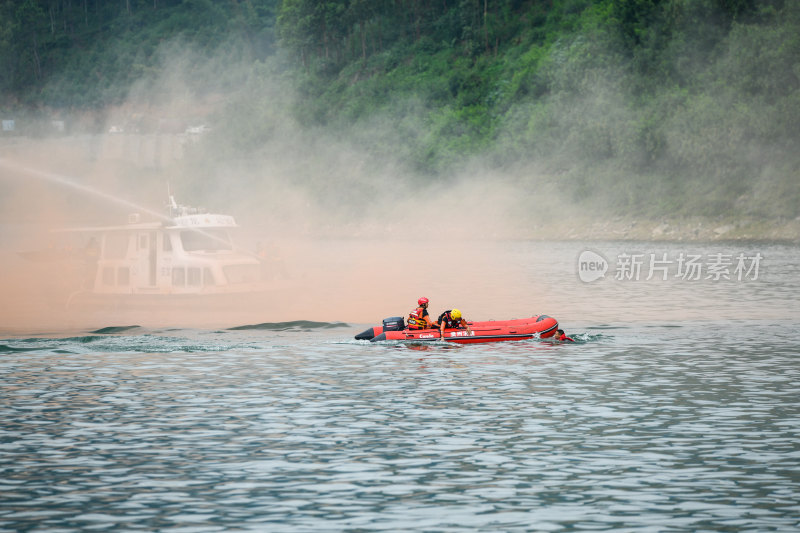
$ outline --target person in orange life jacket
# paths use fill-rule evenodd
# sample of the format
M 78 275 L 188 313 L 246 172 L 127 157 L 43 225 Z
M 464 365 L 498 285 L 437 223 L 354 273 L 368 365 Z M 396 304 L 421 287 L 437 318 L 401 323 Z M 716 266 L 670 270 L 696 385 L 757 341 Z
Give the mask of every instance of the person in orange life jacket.
M 418 307 L 409 314 L 408 323 L 408 329 L 415 330 L 425 329 L 435 327 L 429 316 L 428 310 L 429 300 L 425 296 L 418 299 Z
M 573 338 L 567 337 L 563 329 L 558 329 L 555 336 L 554 337 L 555 340 L 560 341 L 571 342 L 575 342 Z
M 444 311 L 438 318 L 438 321 L 441 337 L 444 338 L 444 329 L 455 329 L 466 328 L 468 335 L 472 335 L 471 330 L 466 320 L 462 316 L 460 310 L 456 309 Z

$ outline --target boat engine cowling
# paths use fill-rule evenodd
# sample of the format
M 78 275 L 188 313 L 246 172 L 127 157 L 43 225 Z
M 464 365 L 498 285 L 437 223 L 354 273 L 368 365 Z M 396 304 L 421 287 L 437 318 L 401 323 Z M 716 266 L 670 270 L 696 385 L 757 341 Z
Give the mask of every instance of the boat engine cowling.
M 405 327 L 404 317 L 390 317 L 384 319 L 382 323 L 383 325 L 383 331 L 402 331 Z

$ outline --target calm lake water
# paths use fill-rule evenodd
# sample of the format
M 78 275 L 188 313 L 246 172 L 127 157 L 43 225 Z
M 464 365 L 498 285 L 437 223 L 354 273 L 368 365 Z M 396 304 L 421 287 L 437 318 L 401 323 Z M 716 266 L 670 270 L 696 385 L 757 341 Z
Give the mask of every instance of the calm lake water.
M 480 266 L 495 273 L 458 300 L 478 319 L 487 319 L 471 301 L 482 299 L 495 318 L 519 317 L 525 299 L 532 315 L 543 311 L 557 318 L 577 343 L 559 344 L 544 340 L 464 346 L 373 344 L 352 339 L 368 325 L 341 315 L 332 321 L 274 321 L 240 329 L 139 327 L 114 321 L 81 330 L 0 331 L 0 521 L 1 531 L 471 531 L 798 531 L 800 521 L 800 248 L 775 244 L 486 243 L 481 254 L 495 259 Z M 606 262 L 606 277 L 588 282 L 580 264 L 588 250 Z M 689 256 L 702 266 L 699 279 L 684 275 Z M 407 312 L 407 307 L 375 308 L 386 316 Z M 456 275 L 445 288 L 454 293 L 460 281 Z M 641 260 L 639 277 L 627 266 Z M 749 272 L 736 270 L 739 255 Z M 485 299 L 494 289 L 499 303 Z

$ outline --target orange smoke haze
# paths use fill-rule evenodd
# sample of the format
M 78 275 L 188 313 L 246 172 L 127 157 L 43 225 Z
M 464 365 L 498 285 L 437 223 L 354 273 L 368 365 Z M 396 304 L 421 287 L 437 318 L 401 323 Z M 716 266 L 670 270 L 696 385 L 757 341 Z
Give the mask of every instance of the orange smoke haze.
M 317 183 L 301 182 L 296 168 L 280 160 L 236 168 L 217 168 L 212 179 L 196 179 L 184 170 L 196 162 L 184 136 L 98 135 L 49 139 L 0 138 L 0 298 L 0 334 L 58 334 L 116 326 L 224 328 L 250 324 L 304 320 L 378 325 L 383 317 L 407 315 L 421 295 L 430 298 L 433 317 L 447 308 L 459 308 L 468 320 L 510 319 L 548 313 L 568 328 L 575 320 L 614 324 L 635 321 L 741 318 L 740 306 L 718 306 L 720 298 L 742 298 L 741 291 L 750 291 L 749 312 L 766 319 L 787 317 L 788 308 L 771 298 L 758 297 L 766 272 L 758 282 L 702 284 L 676 281 L 670 283 L 580 282 L 575 262 L 587 243 L 547 241 L 547 227 L 572 220 L 572 214 L 545 193 L 514 186 L 514 178 L 479 171 L 446 184 L 415 185 L 401 176 L 376 178 L 378 185 L 356 172 L 351 182 L 342 182 L 349 160 L 310 163 Z M 150 219 L 165 210 L 168 183 L 179 202 L 235 216 L 240 226 L 234 240 L 244 251 L 255 252 L 257 242 L 268 243 L 281 274 L 266 293 L 219 302 L 154 300 L 120 301 L 101 307 L 75 307 L 73 295 L 82 289 L 81 275 L 48 262 L 27 260 L 20 252 L 49 249 L 54 228 L 123 225 L 133 210 Z
M 68 305 L 71 294 L 80 289 L 80 280 L 54 264 L 27 260 L 20 253 L 49 248 L 52 228 L 122 225 L 130 212 L 164 213 L 169 175 L 182 164 L 182 136 L 100 135 L 49 139 L 5 138 L 0 145 L 0 190 L 3 199 L 0 220 L 0 258 L 4 267 L 0 287 L 4 303 L 0 312 L 0 328 L 9 331 L 49 332 L 136 324 L 148 327 L 227 327 L 265 322 L 303 320 L 378 323 L 386 316 L 407 314 L 421 295 L 431 299 L 431 313 L 458 306 L 470 320 L 497 319 L 545 313 L 542 302 L 520 295 L 520 282 L 529 285 L 523 270 L 498 251 L 495 239 L 502 239 L 522 205 L 501 185 L 490 186 L 486 181 L 466 179 L 454 187 L 429 186 L 414 194 L 411 188 L 386 189 L 385 195 L 345 205 L 335 198 L 314 199 L 287 179 L 266 178 L 250 191 L 231 181 L 225 197 L 230 199 L 241 193 L 242 206 L 230 201 L 208 207 L 210 211 L 234 215 L 241 226 L 235 240 L 246 250 L 254 251 L 256 241 L 271 242 L 287 272 L 273 290 L 254 302 L 208 307 L 197 305 L 180 307 L 151 303 L 134 307 L 121 303 L 99 309 L 78 309 Z M 180 203 L 195 204 L 193 189 L 172 190 Z

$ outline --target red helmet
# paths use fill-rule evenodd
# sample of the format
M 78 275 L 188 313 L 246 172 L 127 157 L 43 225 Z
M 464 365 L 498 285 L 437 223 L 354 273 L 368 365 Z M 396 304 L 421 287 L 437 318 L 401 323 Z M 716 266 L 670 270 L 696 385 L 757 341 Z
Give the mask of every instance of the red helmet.
M 424 297 L 420 297 L 418 301 L 418 305 L 428 304 L 429 302 L 428 298 Z

